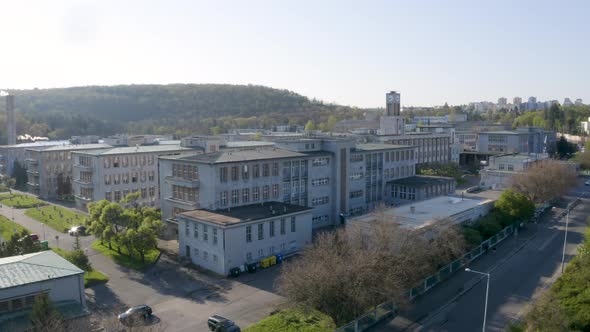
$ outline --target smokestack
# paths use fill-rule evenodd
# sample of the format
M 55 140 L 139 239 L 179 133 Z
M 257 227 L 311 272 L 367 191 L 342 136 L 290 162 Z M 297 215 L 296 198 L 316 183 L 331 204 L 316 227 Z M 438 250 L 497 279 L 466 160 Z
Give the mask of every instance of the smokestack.
M 16 144 L 16 130 L 15 123 L 14 108 L 14 104 L 15 100 L 13 95 L 6 95 L 6 112 L 7 134 L 7 144 L 12 145 Z

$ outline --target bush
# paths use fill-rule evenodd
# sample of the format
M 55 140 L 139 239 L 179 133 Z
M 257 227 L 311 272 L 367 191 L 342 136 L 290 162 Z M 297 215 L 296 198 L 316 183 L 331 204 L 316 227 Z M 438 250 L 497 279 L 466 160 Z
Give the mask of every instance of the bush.
M 311 311 L 307 312 L 297 309 L 288 309 L 270 316 L 250 326 L 243 331 L 246 332 L 267 332 L 271 331 L 276 332 L 330 332 L 334 331 L 336 327 L 332 319 L 328 316 L 317 311 Z
M 65 258 L 70 262 L 75 265 L 79 268 L 85 271 L 91 271 L 92 269 L 91 265 L 87 256 L 84 252 L 83 250 L 79 249 L 65 253 Z
M 462 231 L 463 235 L 468 247 L 471 248 L 480 244 L 483 240 L 483 239 L 479 231 L 475 229 L 470 226 L 463 226 Z

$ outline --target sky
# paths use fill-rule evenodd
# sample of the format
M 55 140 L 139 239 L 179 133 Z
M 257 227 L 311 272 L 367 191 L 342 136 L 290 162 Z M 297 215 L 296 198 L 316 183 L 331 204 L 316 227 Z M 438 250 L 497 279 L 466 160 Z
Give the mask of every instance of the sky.
M 587 81 L 590 76 L 590 19 L 590 1 L 499 0 L 493 1 L 416 1 L 278 0 L 273 1 L 123 0 L 62 0 L 16 1 L 0 0 L 0 88 L 19 89 L 98 85 L 133 84 L 205 83 L 254 84 L 289 90 L 328 102 L 361 107 L 383 107 L 386 91 L 400 91 L 402 105 L 441 105 L 447 102 L 452 105 L 484 100 L 496 101 L 498 97 L 535 96 L 541 100 L 571 98 L 581 98 L 590 103 L 590 92 Z

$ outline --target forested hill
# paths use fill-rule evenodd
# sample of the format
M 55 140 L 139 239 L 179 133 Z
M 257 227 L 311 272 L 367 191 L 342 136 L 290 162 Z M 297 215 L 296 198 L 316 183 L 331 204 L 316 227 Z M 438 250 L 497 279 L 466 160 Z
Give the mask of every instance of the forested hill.
M 38 136 L 50 136 L 54 138 L 65 138 L 71 135 L 86 134 L 106 135 L 121 132 L 144 133 L 174 133 L 178 135 L 195 134 L 204 134 L 232 128 L 267 127 L 278 124 L 304 124 L 309 120 L 319 123 L 328 122 L 330 115 L 332 123 L 335 119 L 356 118 L 362 116 L 362 109 L 323 103 L 289 91 L 250 85 L 188 84 L 175 84 L 173 85 L 133 85 L 77 87 L 53 89 L 9 90 L 16 98 L 17 113 L 20 113 L 19 126 L 27 133 Z

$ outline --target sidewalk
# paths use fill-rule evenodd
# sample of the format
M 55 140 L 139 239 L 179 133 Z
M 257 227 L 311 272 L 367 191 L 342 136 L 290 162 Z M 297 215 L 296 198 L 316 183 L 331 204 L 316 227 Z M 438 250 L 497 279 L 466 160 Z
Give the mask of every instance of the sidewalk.
M 471 273 L 460 271 L 455 274 L 449 279 L 438 285 L 412 302 L 410 308 L 403 310 L 391 321 L 385 321 L 373 327 L 370 331 L 410 331 L 426 321 L 435 321 L 438 319 L 444 319 L 444 315 L 445 309 L 451 305 L 454 301 L 486 277 Z M 527 224 L 523 230 L 519 231 L 517 235 L 513 234 L 498 245 L 496 253 L 490 251 L 468 265 L 469 267 L 479 271 L 490 272 L 502 264 L 512 256 L 520 251 L 530 240 L 534 238 L 540 226 L 541 225 L 534 224 Z M 554 209 L 542 217 L 541 223 L 546 223 L 551 221 L 561 213 L 562 209 Z

